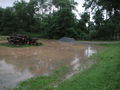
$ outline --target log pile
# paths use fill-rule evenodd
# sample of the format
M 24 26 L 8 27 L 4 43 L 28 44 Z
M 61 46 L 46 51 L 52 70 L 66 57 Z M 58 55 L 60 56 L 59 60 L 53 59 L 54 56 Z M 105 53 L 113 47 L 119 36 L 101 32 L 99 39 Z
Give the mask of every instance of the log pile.
M 41 44 L 37 42 L 38 39 L 27 37 L 29 36 L 21 35 L 14 35 L 7 38 L 9 44 L 18 45 L 38 45 Z

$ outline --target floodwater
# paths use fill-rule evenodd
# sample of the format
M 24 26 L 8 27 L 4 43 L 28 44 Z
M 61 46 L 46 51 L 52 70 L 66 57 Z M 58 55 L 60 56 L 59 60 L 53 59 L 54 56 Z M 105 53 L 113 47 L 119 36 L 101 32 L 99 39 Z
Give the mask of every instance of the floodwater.
M 43 46 L 36 47 L 22 48 L 16 48 L 0 47 L 0 90 L 7 90 L 14 87 L 21 81 L 28 79 L 32 77 L 43 75 L 49 75 L 49 73 L 63 66 L 68 65 L 70 68 L 69 72 L 65 75 L 65 78 L 68 78 L 77 72 L 85 69 L 91 66 L 94 62 L 89 60 L 88 58 L 99 50 L 99 47 L 97 46 L 85 44 L 76 44 L 64 43 L 56 41 L 48 40 L 41 40 L 41 41 L 43 44 Z

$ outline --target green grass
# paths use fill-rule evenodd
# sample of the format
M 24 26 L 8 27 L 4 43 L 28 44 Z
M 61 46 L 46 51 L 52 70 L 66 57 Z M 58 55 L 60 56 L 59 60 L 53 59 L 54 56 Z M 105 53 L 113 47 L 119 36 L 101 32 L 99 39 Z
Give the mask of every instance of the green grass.
M 106 45 L 101 45 L 105 47 L 105 49 L 99 53 L 93 56 L 92 59 L 93 59 L 98 62 L 95 64 L 90 68 L 86 70 L 75 75 L 69 79 L 64 81 L 65 82 L 60 83 L 60 77 L 61 77 L 66 73 L 66 69 L 64 68 L 58 70 L 51 75 L 49 76 L 45 76 L 34 78 L 31 79 L 20 83 L 19 87 L 14 90 L 120 90 L 120 44 L 108 44 Z M 57 85 L 56 86 L 56 87 L 53 86 Z
M 37 45 L 14 45 L 7 43 L 0 43 L 0 46 L 13 48 L 25 48 L 35 46 Z M 36 46 L 41 46 L 42 44 L 38 45 Z

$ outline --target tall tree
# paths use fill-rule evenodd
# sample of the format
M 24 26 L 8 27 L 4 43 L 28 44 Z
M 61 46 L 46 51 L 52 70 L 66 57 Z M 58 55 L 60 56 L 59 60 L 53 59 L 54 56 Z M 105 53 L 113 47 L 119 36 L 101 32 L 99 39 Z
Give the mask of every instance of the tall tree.
M 119 26 L 120 20 L 120 18 L 117 17 L 120 16 L 120 7 L 119 5 L 120 1 L 118 0 L 84 0 L 86 1 L 84 5 L 85 8 L 86 6 L 86 9 L 90 8 L 94 9 L 92 10 L 95 11 L 94 19 L 97 26 L 98 27 L 100 27 L 95 29 L 99 29 L 98 32 L 99 30 L 98 34 L 99 32 L 98 36 L 99 35 L 102 37 L 106 37 L 108 35 L 111 37 L 112 36 L 113 36 L 112 38 L 115 38 L 113 39 L 118 40 L 118 37 L 120 40 L 120 30 L 117 28 L 120 28 Z M 100 12 L 103 11 L 103 13 L 105 9 L 106 10 L 106 14 L 107 18 L 106 19 L 100 16 L 106 15 Z M 110 29 L 112 28 L 110 28 L 111 26 L 111 24 L 113 28 L 114 26 L 114 31 Z M 110 35 L 109 35 L 111 33 L 108 32 L 112 32 L 111 35 Z M 110 33 L 109 34 L 107 34 L 107 35 L 105 34 L 108 33 Z M 107 32 L 105 33 L 103 33 L 103 32 Z M 109 26 L 110 24 L 110 27 L 107 26 Z
M 3 15 L 1 21 L 2 21 L 1 24 L 2 34 L 6 34 L 4 35 L 10 34 L 15 32 L 16 28 L 16 23 L 14 18 L 15 16 L 13 10 L 13 8 L 9 8 L 9 7 L 5 9 L 4 8 Z

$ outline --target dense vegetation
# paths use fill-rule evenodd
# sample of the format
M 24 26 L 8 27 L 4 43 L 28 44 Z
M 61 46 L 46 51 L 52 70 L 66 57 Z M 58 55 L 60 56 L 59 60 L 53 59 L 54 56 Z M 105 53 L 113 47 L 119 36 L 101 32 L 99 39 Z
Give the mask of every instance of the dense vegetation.
M 58 39 L 65 36 L 70 37 L 72 37 L 76 39 L 89 40 L 120 40 L 120 7 L 119 5 L 120 1 L 118 0 L 85 0 L 84 6 L 86 9 L 85 13 L 80 14 L 81 18 L 82 19 L 77 19 L 73 11 L 77 11 L 75 7 L 78 4 L 72 0 L 30 0 L 30 2 L 26 2 L 23 0 L 15 2 L 13 7 L 1 8 L 0 9 L 0 34 L 3 35 L 10 35 L 18 33 L 32 35 L 38 37 L 54 39 Z M 92 18 L 94 19 L 90 20 L 90 17 Z
M 120 90 L 120 71 L 119 73 L 120 67 L 120 54 L 119 56 L 120 50 L 120 44 L 110 44 L 108 45 L 104 45 L 105 47 L 104 51 L 101 51 L 101 52 L 97 54 L 92 57 L 91 58 L 95 60 L 97 63 L 92 66 L 92 67 L 87 70 L 85 70 L 82 72 L 81 72 L 76 75 L 75 75 L 69 79 L 64 81 L 65 82 L 60 83 L 61 78 L 65 73 L 67 69 L 66 67 L 63 68 L 58 70 L 51 75 L 52 76 L 48 76 L 33 78 L 29 80 L 22 82 L 15 90 L 49 90 Z

